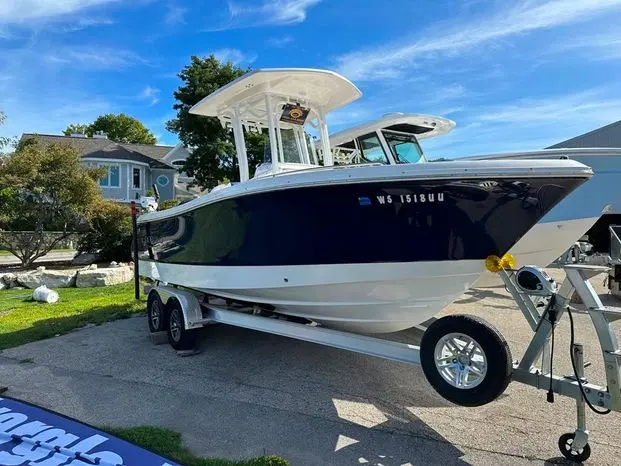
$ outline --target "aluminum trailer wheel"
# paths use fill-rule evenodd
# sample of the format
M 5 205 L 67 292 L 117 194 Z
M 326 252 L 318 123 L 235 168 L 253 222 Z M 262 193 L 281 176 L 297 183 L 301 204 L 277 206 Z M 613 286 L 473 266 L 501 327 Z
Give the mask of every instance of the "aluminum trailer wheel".
M 168 325 L 167 331 L 170 345 L 176 350 L 184 351 L 194 349 L 199 333 L 200 329 L 186 329 L 184 317 L 180 303 L 175 299 L 170 299 L 167 305 Z
M 504 391 L 510 381 L 512 366 L 512 359 L 508 344 L 497 329 L 482 319 L 464 315 L 445 316 L 432 324 L 423 335 L 420 350 L 422 368 L 428 381 L 437 392 L 449 401 L 462 406 L 479 406 L 493 401 Z
M 158 293 L 154 291 L 151 291 L 148 297 L 147 304 L 147 313 L 149 329 L 151 333 L 165 331 L 167 323 L 165 308 Z

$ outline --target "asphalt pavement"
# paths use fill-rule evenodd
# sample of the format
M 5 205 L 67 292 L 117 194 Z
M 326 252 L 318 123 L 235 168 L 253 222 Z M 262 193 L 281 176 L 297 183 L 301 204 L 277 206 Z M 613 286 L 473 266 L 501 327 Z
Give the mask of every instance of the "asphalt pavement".
M 181 432 L 187 445 L 200 455 L 240 458 L 273 453 L 287 458 L 293 465 L 381 465 L 386 466 L 428 464 L 550 464 L 562 461 L 556 445 L 559 435 L 575 428 L 575 401 L 558 397 L 555 404 L 546 403 L 546 393 L 513 382 L 499 400 L 477 409 L 452 406 L 430 388 L 420 368 L 244 329 L 215 325 L 205 329 L 200 354 L 181 358 L 167 345 L 155 346 L 149 341 L 146 317 L 137 317 L 79 330 L 63 336 L 0 352 L 0 384 L 10 387 L 7 394 L 39 404 L 96 425 L 160 425 Z M 502 288 L 470 291 L 444 313 L 471 313 L 485 318 L 501 329 L 517 358 L 529 342 L 530 329 Z M 606 416 L 588 415 L 593 453 L 589 464 L 618 465 L 621 461 L 621 417 L 617 412 Z M 592 382 L 601 379 L 602 369 L 595 338 L 586 315 L 577 315 L 578 338 L 585 342 L 586 358 L 595 363 L 586 370 Z M 567 322 L 562 322 L 557 333 L 556 371 L 569 374 Z M 415 329 L 392 336 L 416 344 L 422 335 Z
M 71 250 L 64 250 L 60 251 L 52 251 L 36 260 L 35 263 L 38 264 L 43 264 L 47 262 L 53 262 L 68 261 L 72 260 L 76 252 Z M 12 255 L 0 255 L 0 266 L 11 265 L 17 265 L 21 263 L 19 259 Z

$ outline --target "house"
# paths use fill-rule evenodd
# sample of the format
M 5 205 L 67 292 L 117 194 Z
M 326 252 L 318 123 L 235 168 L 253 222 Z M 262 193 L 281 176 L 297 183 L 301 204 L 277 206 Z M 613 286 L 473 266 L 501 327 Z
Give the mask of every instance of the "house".
M 74 134 L 67 136 L 24 133 L 21 140 L 35 139 L 43 143 L 58 143 L 67 144 L 75 148 L 86 165 L 107 168 L 107 175 L 98 181 L 104 198 L 119 202 L 128 202 L 147 194 L 154 183 L 157 187 L 162 201 L 179 198 L 185 199 L 196 197 L 201 191 L 190 186 L 193 179 L 179 171 L 189 153 L 181 144 L 174 146 L 139 144 L 127 144 L 117 143 L 108 139 L 105 134 L 97 134 L 92 137 L 88 137 L 82 134 Z

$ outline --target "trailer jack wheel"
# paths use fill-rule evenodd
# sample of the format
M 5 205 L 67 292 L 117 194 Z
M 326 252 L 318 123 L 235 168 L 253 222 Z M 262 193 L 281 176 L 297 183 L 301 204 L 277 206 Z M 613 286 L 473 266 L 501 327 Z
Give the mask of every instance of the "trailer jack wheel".
M 431 324 L 424 334 L 421 343 L 420 352 L 421 364 L 427 380 L 438 393 L 451 402 L 464 406 L 479 406 L 493 401 L 504 391 L 510 381 L 512 366 L 511 354 L 507 343 L 498 330 L 482 319 L 464 315 L 445 316 Z
M 575 433 L 567 433 L 560 436 L 558 443 L 559 448 L 564 457 L 571 461 L 578 462 L 583 462 L 587 460 L 590 456 L 591 452 L 590 446 L 587 442 L 583 448 L 576 450 L 572 449 L 572 445 L 575 437 Z

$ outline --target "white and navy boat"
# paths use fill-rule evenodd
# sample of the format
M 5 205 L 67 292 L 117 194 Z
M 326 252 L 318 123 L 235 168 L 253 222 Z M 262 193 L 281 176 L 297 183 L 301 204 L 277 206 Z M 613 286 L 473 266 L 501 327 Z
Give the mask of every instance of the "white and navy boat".
M 534 151 L 483 155 L 464 158 L 459 160 L 507 160 L 564 159 L 569 158 L 590 166 L 595 172 L 594 177 L 556 206 L 510 249 L 510 253 L 515 256 L 520 264 L 535 264 L 546 266 L 561 256 L 597 222 L 601 215 L 614 207 L 621 208 L 621 191 L 618 185 L 618 175 L 621 162 L 621 149 L 601 148 L 582 148 L 578 149 L 549 149 Z M 329 137 L 338 163 L 347 164 L 361 164 L 376 163 L 393 165 L 408 164 L 421 164 L 429 161 L 421 148 L 420 140 L 447 134 L 455 127 L 455 122 L 438 116 L 400 113 L 390 113 L 379 119 L 346 129 Z M 493 274 L 484 274 L 476 286 L 487 286 L 501 283 Z M 606 226 L 605 235 L 609 234 Z
M 433 164 L 335 166 L 328 135 L 326 115 L 360 97 L 361 93 L 348 79 L 329 71 L 301 69 L 254 70 L 206 97 L 189 111 L 193 114 L 217 118 L 234 133 L 241 182 L 217 188 L 207 195 L 168 210 L 144 214 L 139 218 L 140 272 L 145 276 L 278 314 L 306 319 L 329 327 L 369 333 L 393 332 L 411 327 L 431 318 L 471 286 L 485 269 L 485 259 L 491 255 L 502 256 L 563 198 L 591 177 L 591 169 L 572 160 L 450 162 Z M 244 134 L 248 131 L 265 132 L 271 158 L 250 177 Z M 305 126 L 319 134 L 323 165 L 319 164 L 318 150 L 308 139 Z

